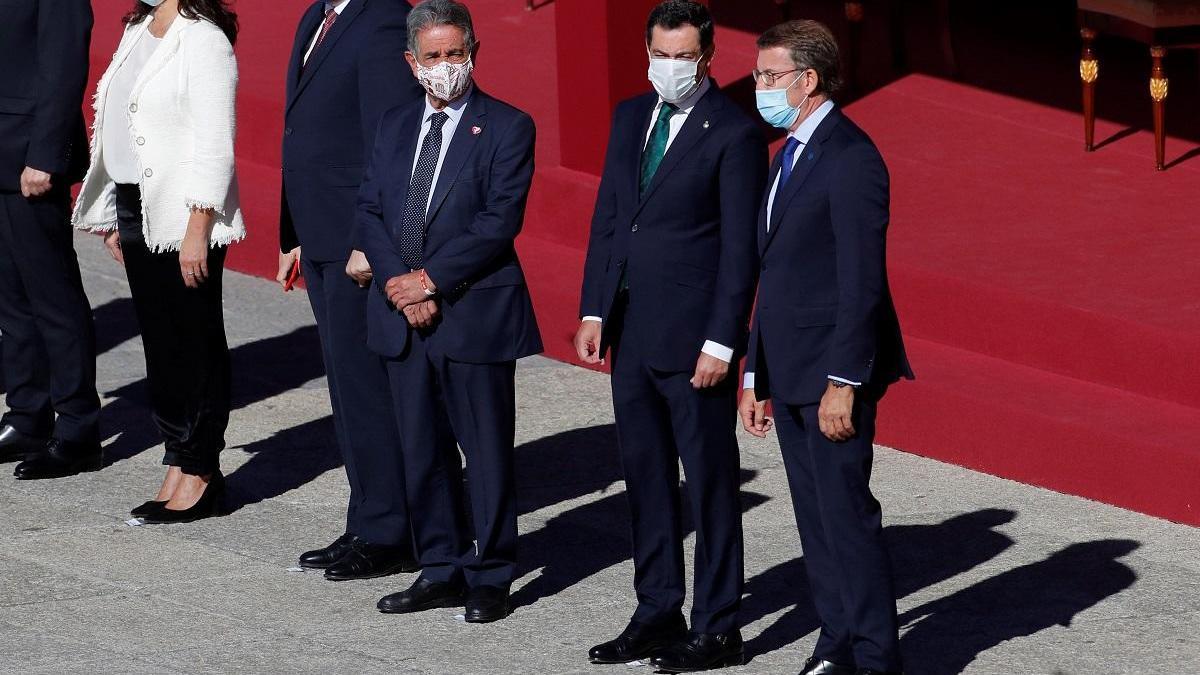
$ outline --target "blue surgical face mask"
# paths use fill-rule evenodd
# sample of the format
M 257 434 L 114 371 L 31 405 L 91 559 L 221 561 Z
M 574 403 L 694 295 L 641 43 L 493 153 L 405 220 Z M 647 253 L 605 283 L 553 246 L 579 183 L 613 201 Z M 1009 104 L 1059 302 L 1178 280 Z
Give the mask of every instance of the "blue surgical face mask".
M 165 0 L 140 0 L 144 3 L 152 7 L 156 7 L 160 5 Z
M 801 108 L 807 99 L 808 95 L 797 106 L 793 107 L 788 103 L 787 92 L 802 79 L 799 75 L 788 87 L 781 89 L 756 90 L 756 106 L 763 119 L 772 126 L 783 129 L 789 129 L 794 124 L 800 113 Z

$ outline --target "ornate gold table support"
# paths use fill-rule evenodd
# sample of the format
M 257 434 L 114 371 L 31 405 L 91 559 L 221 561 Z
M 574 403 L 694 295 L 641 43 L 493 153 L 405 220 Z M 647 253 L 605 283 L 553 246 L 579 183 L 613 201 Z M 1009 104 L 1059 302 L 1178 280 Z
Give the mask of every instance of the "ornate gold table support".
M 1083 27 L 1081 34 L 1083 44 L 1080 65 L 1080 74 L 1082 82 L 1083 113 L 1084 117 L 1085 151 L 1090 152 L 1094 150 L 1095 107 L 1094 108 L 1095 83 L 1098 78 L 1099 64 L 1093 50 L 1093 42 L 1096 36 L 1095 31 Z
M 1151 46 L 1152 67 L 1149 87 L 1153 105 L 1156 169 L 1160 171 L 1165 170 L 1165 102 L 1168 92 L 1168 82 L 1163 65 L 1163 60 L 1166 55 L 1166 49 L 1160 46 Z

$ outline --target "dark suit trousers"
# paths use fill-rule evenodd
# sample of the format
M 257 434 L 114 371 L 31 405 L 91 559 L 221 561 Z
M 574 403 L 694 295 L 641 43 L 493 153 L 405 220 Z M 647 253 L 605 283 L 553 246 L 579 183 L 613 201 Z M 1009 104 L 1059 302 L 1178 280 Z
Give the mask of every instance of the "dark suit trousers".
M 18 193 L 0 191 L 0 330 L 3 334 L 3 366 L 9 411 L 4 420 L 25 434 L 86 443 L 98 443 L 99 400 L 95 386 L 96 360 L 95 332 L 90 304 L 84 290 L 69 223 L 70 194 L 64 185 L 53 190 L 47 197 L 29 200 Z
M 116 202 L 122 254 L 144 348 L 148 387 L 155 421 L 165 444 L 164 464 L 179 467 L 185 474 L 206 475 L 219 470 L 219 454 L 224 448 L 231 403 L 231 362 L 223 318 L 222 281 L 226 247 L 211 248 L 207 259 L 209 279 L 197 289 L 188 288 L 182 279 L 178 251 L 150 252 L 144 240 L 139 186 L 118 184 Z
M 405 495 L 400 440 L 393 418 L 393 409 L 384 361 L 366 346 L 366 298 L 371 289 L 362 289 L 345 274 L 346 260 L 317 262 L 304 258 L 303 274 L 318 328 L 331 401 L 335 431 L 351 490 L 347 514 L 347 531 L 375 544 L 412 546 L 411 530 Z
M 740 456 L 735 434 L 736 408 L 736 369 L 732 369 L 728 379 L 716 388 L 698 391 L 689 383 L 694 372 L 663 372 L 650 367 L 642 350 L 648 342 L 638 329 L 651 324 L 646 315 L 656 308 L 639 306 L 634 290 L 624 308 L 614 311 L 614 333 L 612 387 L 617 431 L 631 517 L 638 608 L 632 618 L 645 624 L 666 620 L 680 613 L 685 596 L 684 537 L 680 498 L 678 465 L 682 459 L 696 541 L 692 630 L 705 633 L 730 632 L 738 627 L 737 616 L 743 585 L 743 546 L 739 492 Z
M 444 583 L 462 581 L 471 587 L 489 586 L 509 588 L 515 576 L 518 531 L 514 468 L 515 414 L 515 362 L 472 364 L 453 361 L 438 352 L 435 338 L 422 337 L 414 331 L 404 355 L 387 363 L 402 438 L 410 508 L 421 515 L 412 524 L 423 578 Z M 465 455 L 471 517 L 477 545 L 473 545 L 463 495 L 461 462 L 455 439 Z
M 817 417 L 818 405 L 790 406 L 778 402 L 774 404 L 775 424 L 783 454 L 811 592 L 822 626 L 813 656 L 840 663 L 887 672 L 901 671 L 895 594 L 889 556 L 883 539 L 880 504 L 871 493 L 869 482 L 872 464 L 878 394 L 859 390 L 852 420 L 857 436 L 841 444 L 830 441 L 820 432 Z

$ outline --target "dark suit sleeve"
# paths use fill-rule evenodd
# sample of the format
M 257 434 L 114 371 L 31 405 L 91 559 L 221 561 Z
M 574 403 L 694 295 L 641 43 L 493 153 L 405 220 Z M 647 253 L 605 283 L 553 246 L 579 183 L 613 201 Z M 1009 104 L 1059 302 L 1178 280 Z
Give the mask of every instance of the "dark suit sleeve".
M 615 227 L 614 222 L 617 211 L 617 199 L 614 185 L 618 178 L 615 159 L 618 155 L 617 146 L 619 142 L 617 116 L 621 113 L 619 108 L 612 121 L 605 162 L 592 219 L 583 277 L 580 307 L 580 318 L 587 316 L 603 316 L 603 285 L 607 269 L 611 261 L 611 244 Z
M 870 381 L 878 342 L 878 314 L 885 292 L 885 239 L 889 216 L 889 179 L 886 167 L 877 150 L 870 145 L 862 144 L 848 149 L 837 162 L 830 190 L 830 206 L 838 274 L 838 310 L 836 326 L 826 363 L 828 375 L 855 382 L 866 383 Z
M 532 119 L 522 113 L 499 141 L 490 166 L 489 188 L 484 209 L 477 214 L 465 232 L 440 247 L 433 257 L 426 261 L 425 269 L 428 276 L 439 288 L 449 291 L 471 281 L 500 256 L 511 250 L 515 239 L 522 227 L 525 209 L 534 171 L 534 152 L 536 131 Z
M 400 257 L 389 234 L 388 226 L 384 219 L 381 201 L 382 186 L 379 180 L 379 170 L 387 160 L 389 136 L 383 129 L 390 117 L 386 116 L 379 123 L 380 132 L 373 134 L 377 145 L 371 149 L 371 153 L 357 197 L 357 211 L 354 238 L 359 249 L 364 252 L 372 269 L 374 281 L 381 290 L 390 279 L 410 271 Z
M 38 60 L 36 114 L 26 158 L 26 166 L 53 174 L 65 174 L 70 166 L 71 144 L 79 121 L 83 96 L 88 80 L 89 48 L 93 16 L 89 0 L 42 0 L 38 5 Z
M 743 347 L 758 273 L 757 236 L 759 204 L 765 186 L 768 161 L 766 144 L 758 130 L 748 125 L 746 130 L 737 135 L 724 154 L 719 169 L 721 223 L 720 227 L 721 249 L 712 311 L 707 324 L 705 338 L 738 351 Z

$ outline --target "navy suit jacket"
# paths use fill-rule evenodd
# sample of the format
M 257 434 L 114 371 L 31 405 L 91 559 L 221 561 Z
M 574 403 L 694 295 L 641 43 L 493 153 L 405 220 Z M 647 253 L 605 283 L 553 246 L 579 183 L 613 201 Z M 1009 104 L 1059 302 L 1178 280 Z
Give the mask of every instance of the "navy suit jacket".
M 879 387 L 914 376 L 907 359 L 886 275 L 886 233 L 889 222 L 889 176 L 881 155 L 867 135 L 835 107 L 819 125 L 799 157 L 789 181 L 777 193 L 767 230 L 767 191 L 759 212 L 760 283 L 746 370 L 755 373 L 756 394 L 760 400 L 772 397 L 787 404 L 804 405 L 820 402 L 830 375 Z M 771 166 L 771 183 L 780 170 L 782 149 Z
M 351 0 L 323 41 L 302 68 L 303 57 L 324 18 L 324 2 L 316 2 L 304 13 L 296 34 L 288 71 L 282 159 L 283 181 L 280 228 L 281 250 L 288 251 L 302 243 L 305 257 L 320 262 L 345 260 L 353 248 L 362 248 L 353 240 L 356 196 L 381 114 L 385 111 L 423 96 L 405 59 L 409 5 L 403 0 Z
M 428 335 L 435 348 L 452 360 L 469 363 L 500 363 L 542 352 L 542 344 L 525 278 L 513 244 L 521 229 L 534 169 L 535 126 L 529 115 L 476 89 L 472 93 L 447 150 L 427 214 L 424 270 L 441 291 L 440 320 Z M 375 276 L 368 302 L 368 346 L 383 356 L 394 358 L 403 355 L 412 330 L 402 312 L 392 307 L 383 290 L 388 280 L 411 271 L 399 254 L 406 201 L 426 102 L 422 100 L 388 111 L 381 120 L 373 152 L 358 199 L 358 236 Z
M 644 195 L 639 195 L 640 162 L 657 97 L 652 93 L 625 100 L 615 110 L 601 183 L 594 212 L 582 286 L 580 315 L 604 318 L 601 356 L 614 336 L 609 334 L 610 316 L 624 274 L 632 293 L 657 309 L 653 325 L 639 331 L 643 336 L 654 336 L 646 351 L 651 366 L 670 372 L 692 371 L 706 339 L 743 353 L 757 273 L 756 215 L 765 180 L 767 148 L 756 123 L 740 111 L 714 84 L 696 104 L 665 155 Z
M 86 170 L 88 163 L 88 145 L 82 110 L 82 101 L 88 78 L 89 50 L 93 16 L 89 0 L 34 0 L 0 1 L 0 45 L 4 49 L 3 65 L 0 69 L 0 190 L 16 191 L 20 189 L 20 177 L 26 165 L 76 183 Z

